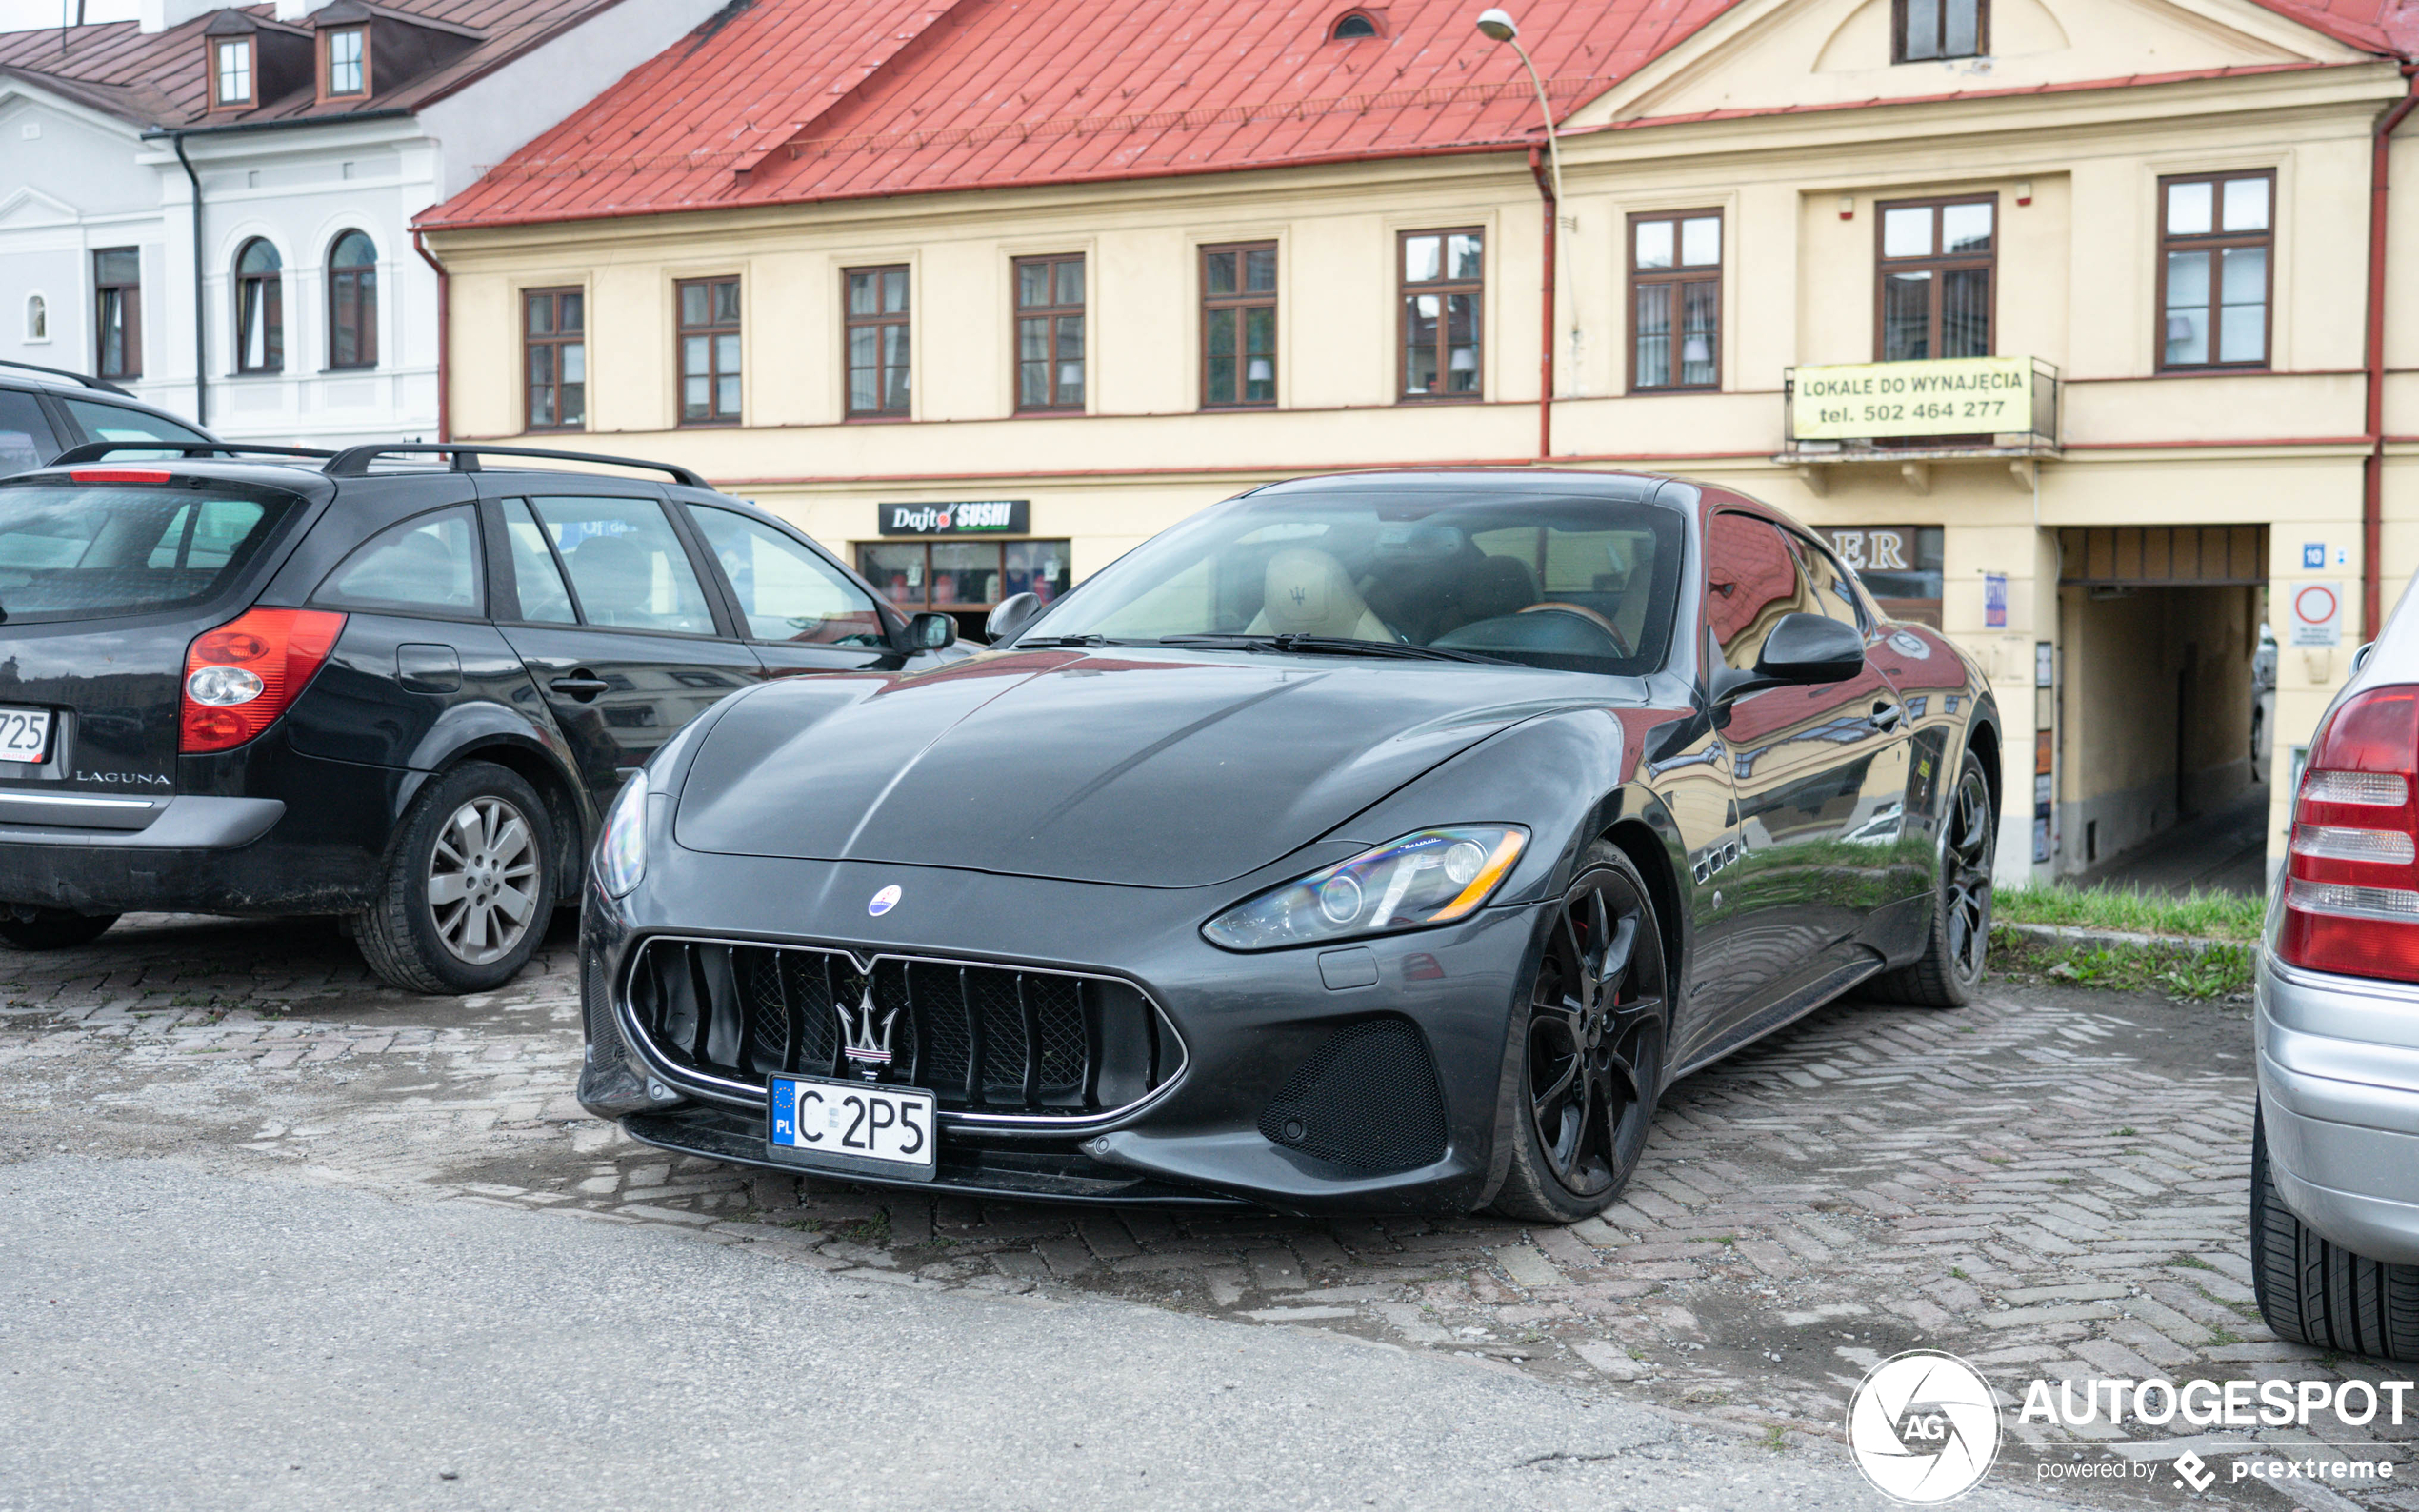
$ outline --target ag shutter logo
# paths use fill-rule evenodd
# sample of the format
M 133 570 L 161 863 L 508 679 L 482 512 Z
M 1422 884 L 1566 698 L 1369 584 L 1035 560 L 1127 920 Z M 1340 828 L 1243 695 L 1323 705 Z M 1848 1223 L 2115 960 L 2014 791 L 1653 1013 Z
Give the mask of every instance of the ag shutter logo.
M 1899 1354 L 1876 1365 L 1860 1383 L 1850 1402 L 1846 1428 L 1853 1459 L 1868 1482 L 1889 1498 L 1909 1503 L 1934 1504 L 1959 1497 L 1980 1482 L 1993 1463 L 2002 1440 L 1999 1414 L 1992 1389 L 1977 1371 L 1957 1358 L 1938 1351 L 1917 1350 Z

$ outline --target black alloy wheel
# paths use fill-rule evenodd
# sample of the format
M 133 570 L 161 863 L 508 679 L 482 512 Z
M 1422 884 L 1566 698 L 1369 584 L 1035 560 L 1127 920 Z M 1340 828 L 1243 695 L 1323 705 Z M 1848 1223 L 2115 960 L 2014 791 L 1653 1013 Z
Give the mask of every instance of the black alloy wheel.
M 1651 898 L 1634 864 L 1614 846 L 1599 841 L 1555 909 L 1525 1007 L 1523 1072 L 1514 1088 L 1514 1154 L 1493 1207 L 1503 1217 L 1564 1224 L 1601 1212 L 1616 1199 L 1639 1162 L 1661 1090 L 1669 997 L 1664 950 Z
M 1968 1003 L 1980 987 L 1987 961 L 1992 897 L 1991 872 L 1996 842 L 1995 813 L 1981 760 L 1969 750 L 1964 756 L 1943 817 L 1935 906 L 1923 955 L 1907 966 L 1875 978 L 1866 991 L 1877 1000 L 1951 1008 Z

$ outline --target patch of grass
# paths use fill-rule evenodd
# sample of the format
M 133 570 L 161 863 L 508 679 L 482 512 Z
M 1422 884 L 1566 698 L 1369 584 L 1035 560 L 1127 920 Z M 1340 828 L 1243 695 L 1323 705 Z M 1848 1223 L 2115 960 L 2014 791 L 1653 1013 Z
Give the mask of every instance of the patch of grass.
M 2116 1137 L 2123 1137 L 2128 1138 L 2138 1137 L 2137 1131 L 2129 1126 L 2122 1126 L 2114 1131 Z
M 2209 1347 L 2219 1347 L 2238 1344 L 2246 1342 L 2243 1337 L 2232 1333 L 2227 1329 L 2212 1327 L 2210 1331 Z
M 1769 1424 L 1758 1442 L 1759 1446 L 1777 1454 L 1786 1452 L 1789 1447 L 1785 1430 L 1780 1424 Z
M 890 1234 L 890 1218 L 887 1208 L 869 1218 L 843 1224 L 832 1230 L 834 1237 L 850 1242 L 874 1247 L 887 1247 Z
M 2111 990 L 2156 990 L 2182 1000 L 2204 1001 L 2249 989 L 2253 973 L 2253 946 L 2222 945 L 2200 952 L 2170 945 L 2083 946 L 2040 940 L 1994 925 L 1990 945 L 1990 964 L 1994 973 L 2017 982 L 2053 982 Z
M 1992 900 L 1993 917 L 2002 922 L 2059 925 L 2247 942 L 2258 940 L 2266 908 L 2265 897 L 2196 890 L 2181 898 L 2129 889 L 2054 885 L 1995 889 Z
M 2170 1267 L 2204 1270 L 2214 1270 L 2215 1268 L 2193 1255 L 2179 1252 L 2165 1263 Z

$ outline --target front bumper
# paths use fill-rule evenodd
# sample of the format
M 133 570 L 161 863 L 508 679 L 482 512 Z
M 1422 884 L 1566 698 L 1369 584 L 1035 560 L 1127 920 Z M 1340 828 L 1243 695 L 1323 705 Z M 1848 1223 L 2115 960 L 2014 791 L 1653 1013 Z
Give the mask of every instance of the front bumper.
M 2419 990 L 2400 984 L 2306 971 L 2286 965 L 2263 948 L 2255 989 L 2259 1084 L 2270 1175 L 2286 1205 L 2321 1237 L 2364 1258 L 2394 1263 L 2419 1263 Z
M 1391 937 L 1246 955 L 1218 950 L 1198 935 L 1200 920 L 1265 885 L 1259 877 L 1207 890 L 1126 887 L 887 865 L 703 855 L 669 846 L 657 827 L 645 883 L 626 901 L 590 886 L 583 910 L 582 965 L 590 1047 L 579 1087 L 582 1104 L 645 1142 L 718 1160 L 799 1169 L 767 1153 L 763 1099 L 684 1076 L 675 1057 L 648 1043 L 623 990 L 633 950 L 657 934 L 824 945 L 861 955 L 906 954 L 1122 977 L 1149 996 L 1183 1043 L 1183 1071 L 1135 1108 L 1102 1118 L 976 1121 L 942 1110 L 938 1181 L 894 1184 L 973 1194 L 1106 1203 L 1247 1202 L 1296 1212 L 1469 1212 L 1493 1195 L 1498 1114 L 1513 1048 L 1510 1009 L 1527 980 L 1544 912 L 1531 905 L 1487 909 L 1456 925 Z M 1271 1100 L 1340 1034 L 1382 1018 L 1410 1024 L 1432 1062 L 1445 1133 L 1442 1156 L 1409 1169 L 1370 1170 L 1291 1148 L 1261 1132 Z M 900 905 L 876 919 L 867 900 L 892 884 L 904 888 Z M 1349 972 L 1319 959 L 1342 947 L 1368 953 Z M 1300 870 L 1296 856 L 1273 870 Z

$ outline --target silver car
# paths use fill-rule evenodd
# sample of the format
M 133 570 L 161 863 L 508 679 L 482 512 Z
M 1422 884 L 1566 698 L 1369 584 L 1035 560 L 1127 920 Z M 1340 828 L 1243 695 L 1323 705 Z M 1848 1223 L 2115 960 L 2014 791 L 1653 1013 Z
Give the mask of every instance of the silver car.
M 2311 743 L 2296 798 L 2289 860 L 2270 901 L 2258 967 L 2256 1020 L 2259 1098 L 2251 1177 L 2250 1220 L 2256 1293 L 2265 1321 L 2278 1337 L 2345 1353 L 2419 1361 L 2419 595 L 2407 591 L 2376 642 L 2355 657 L 2353 675 L 2328 709 Z

